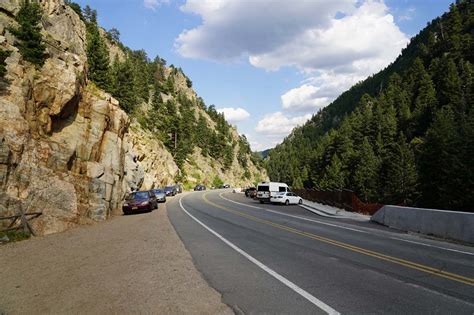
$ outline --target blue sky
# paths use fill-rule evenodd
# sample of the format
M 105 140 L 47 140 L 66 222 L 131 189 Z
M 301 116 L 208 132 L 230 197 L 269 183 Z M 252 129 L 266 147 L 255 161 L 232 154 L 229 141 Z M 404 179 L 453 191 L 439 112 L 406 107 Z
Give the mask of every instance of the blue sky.
M 282 141 L 295 125 L 302 123 L 353 84 L 376 72 L 395 59 L 410 37 L 418 33 L 429 21 L 447 11 L 452 1 L 438 0 L 388 0 L 382 1 L 362 0 L 303 0 L 299 1 L 279 0 L 114 0 L 75 0 L 83 7 L 87 4 L 97 10 L 100 25 L 106 29 L 114 27 L 120 30 L 122 43 L 133 49 L 144 49 L 152 59 L 158 55 L 171 64 L 181 67 L 191 80 L 196 91 L 208 105 L 214 104 L 217 108 L 223 110 L 229 120 L 238 127 L 239 132 L 246 134 L 254 150 L 269 148 Z

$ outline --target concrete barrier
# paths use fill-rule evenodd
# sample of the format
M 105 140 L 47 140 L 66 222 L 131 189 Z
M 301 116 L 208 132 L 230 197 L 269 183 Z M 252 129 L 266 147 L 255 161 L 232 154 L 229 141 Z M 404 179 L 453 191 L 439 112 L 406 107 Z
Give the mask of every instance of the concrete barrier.
M 474 243 L 474 213 L 429 209 L 407 207 L 393 206 L 387 205 L 378 210 L 371 218 L 371 220 L 390 227 L 401 230 L 414 232 L 467 242 Z

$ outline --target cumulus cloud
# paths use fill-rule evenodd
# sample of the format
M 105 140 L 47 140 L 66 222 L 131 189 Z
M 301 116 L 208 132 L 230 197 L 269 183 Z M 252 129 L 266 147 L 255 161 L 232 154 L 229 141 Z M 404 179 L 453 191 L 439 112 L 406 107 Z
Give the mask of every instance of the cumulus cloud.
M 183 31 L 176 40 L 176 47 L 179 53 L 185 57 L 225 61 L 232 61 L 247 55 L 254 56 L 272 51 L 289 42 L 307 29 L 327 27 L 331 22 L 331 17 L 340 12 L 347 13 L 354 9 L 353 0 L 311 1 L 290 1 L 268 0 L 249 1 L 231 0 L 189 0 L 180 8 L 184 12 L 201 16 L 203 23 L 194 29 Z
M 276 112 L 274 113 L 265 115 L 258 123 L 255 130 L 260 133 L 268 135 L 278 136 L 287 135 L 295 127 L 303 124 L 313 116 L 308 114 L 302 116 L 298 116 L 290 118 L 286 116 L 281 112 Z
M 250 115 L 245 109 L 241 108 L 220 108 L 216 109 L 218 112 L 223 113 L 226 119 L 227 120 L 233 123 L 242 121 L 250 117 Z
M 152 10 L 156 10 L 160 5 L 164 4 L 168 4 L 169 2 L 169 0 L 144 0 L 143 4 L 144 4 L 145 7 Z

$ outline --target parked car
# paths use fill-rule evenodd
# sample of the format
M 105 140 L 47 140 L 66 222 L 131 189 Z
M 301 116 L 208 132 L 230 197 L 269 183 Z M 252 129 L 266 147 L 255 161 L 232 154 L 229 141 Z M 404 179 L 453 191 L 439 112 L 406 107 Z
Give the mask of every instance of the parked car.
M 287 205 L 292 204 L 301 204 L 303 203 L 303 199 L 292 192 L 277 192 L 279 193 L 275 193 L 270 199 L 270 203 L 278 203 Z
M 247 197 L 254 198 L 256 195 L 256 188 L 254 187 L 250 187 L 245 190 L 245 196 Z
M 177 193 L 176 187 L 174 186 L 166 186 L 164 189 L 164 193 L 165 191 L 166 196 L 175 196 Z
M 133 192 L 128 195 L 123 203 L 122 210 L 124 214 L 129 214 L 133 212 L 150 212 L 154 209 L 158 208 L 157 200 L 155 194 L 151 191 L 141 191 L 137 192 Z
M 198 185 L 196 185 L 194 189 L 194 191 L 202 191 L 206 190 L 206 187 L 204 185 L 200 184 Z
M 274 182 L 263 182 L 257 185 L 257 194 L 256 198 L 259 199 L 260 203 L 269 202 L 271 198 L 271 197 L 276 195 L 276 193 L 286 192 L 290 191 L 288 185 L 284 183 Z
M 156 197 L 157 201 L 157 202 L 162 203 L 166 202 L 166 194 L 163 189 L 154 189 L 152 190 Z
M 175 185 L 177 193 L 180 194 L 178 193 L 182 193 L 182 186 L 178 184 L 176 185 Z

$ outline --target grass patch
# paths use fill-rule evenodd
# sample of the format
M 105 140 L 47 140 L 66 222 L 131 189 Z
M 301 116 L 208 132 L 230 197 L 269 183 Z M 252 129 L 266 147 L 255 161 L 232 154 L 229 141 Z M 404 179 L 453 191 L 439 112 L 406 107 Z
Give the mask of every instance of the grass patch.
M 9 238 L 9 242 L 12 242 L 24 240 L 30 238 L 31 234 L 23 231 L 21 231 L 15 230 L 17 231 L 12 231 L 0 232 L 0 238 L 2 238 L 6 236 Z

